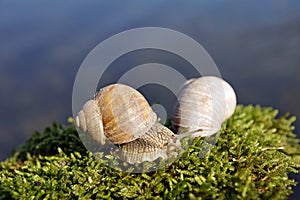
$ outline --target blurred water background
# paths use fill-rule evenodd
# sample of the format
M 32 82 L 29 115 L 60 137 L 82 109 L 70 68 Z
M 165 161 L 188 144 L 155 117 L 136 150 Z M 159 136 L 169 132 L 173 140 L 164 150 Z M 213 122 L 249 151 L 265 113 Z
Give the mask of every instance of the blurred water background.
M 119 32 L 136 27 L 153 26 L 169 28 L 185 33 L 200 43 L 208 52 L 214 60 L 222 74 L 223 78 L 232 84 L 236 91 L 239 104 L 259 104 L 263 106 L 271 106 L 280 110 L 280 115 L 288 112 L 300 118 L 300 1 L 283 1 L 279 0 L 267 1 L 229 1 L 221 0 L 211 1 L 207 0 L 203 1 L 104 1 L 6 1 L 0 0 L 0 125 L 1 129 L 0 150 L 0 161 L 10 156 L 11 149 L 23 143 L 36 130 L 41 131 L 53 121 L 57 121 L 66 124 L 68 117 L 72 115 L 71 108 L 71 98 L 73 83 L 78 69 L 83 60 L 96 45 L 105 39 Z M 193 70 L 186 62 L 171 54 L 149 50 L 134 52 L 122 57 L 112 64 L 107 72 L 102 84 L 114 83 L 124 72 L 138 64 L 153 62 L 162 63 L 180 69 L 187 69 L 186 76 L 193 76 Z M 144 87 L 145 94 L 151 103 L 157 99 L 157 94 L 150 93 L 156 86 Z M 297 133 L 300 138 L 300 119 L 295 124 Z M 161 101 L 167 98 L 168 90 L 160 96 Z M 291 197 L 296 198 L 297 194 Z

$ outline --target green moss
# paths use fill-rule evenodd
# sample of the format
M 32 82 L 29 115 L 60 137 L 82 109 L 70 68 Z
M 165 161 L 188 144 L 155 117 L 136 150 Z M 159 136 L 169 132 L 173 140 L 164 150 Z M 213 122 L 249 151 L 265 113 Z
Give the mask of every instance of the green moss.
M 216 146 L 203 158 L 199 158 L 198 154 L 203 139 L 195 139 L 190 147 L 179 160 L 160 170 L 153 172 L 141 174 L 131 174 L 115 170 L 106 166 L 105 161 L 97 160 L 89 153 L 84 148 L 73 125 L 63 126 L 56 123 L 50 128 L 46 128 L 43 134 L 37 132 L 14 153 L 12 157 L 0 164 L 0 199 L 93 199 L 144 198 L 159 199 L 163 198 L 194 199 L 284 199 L 291 195 L 295 181 L 288 178 L 288 172 L 297 173 L 300 168 L 300 150 L 299 141 L 292 132 L 294 128 L 291 123 L 296 119 L 287 115 L 275 119 L 278 111 L 271 108 L 265 108 L 249 106 L 238 106 L 234 114 L 228 121 L 224 123 Z

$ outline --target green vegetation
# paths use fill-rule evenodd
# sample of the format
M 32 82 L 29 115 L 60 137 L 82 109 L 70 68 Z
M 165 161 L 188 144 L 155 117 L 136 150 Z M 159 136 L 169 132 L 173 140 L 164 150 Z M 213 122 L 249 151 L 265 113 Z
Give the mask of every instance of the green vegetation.
M 1 163 L 0 168 L 0 199 L 103 199 L 135 198 L 142 199 L 148 198 L 155 199 L 168 198 L 191 199 L 286 199 L 292 192 L 292 187 L 296 184 L 294 180 L 288 179 L 288 172 L 297 173 L 300 168 L 300 150 L 299 141 L 292 132 L 294 128 L 291 123 L 296 119 L 287 115 L 275 119 L 278 111 L 271 108 L 265 108 L 249 106 L 238 106 L 234 115 L 224 123 L 216 146 L 203 158 L 199 158 L 198 153 L 203 139 L 195 139 L 190 147 L 180 159 L 158 171 L 141 174 L 132 174 L 115 170 L 106 166 L 104 160 L 96 160 L 83 146 L 73 125 L 63 126 L 55 122 L 51 128 L 46 128 L 43 134 L 37 132 L 14 153 L 11 158 Z

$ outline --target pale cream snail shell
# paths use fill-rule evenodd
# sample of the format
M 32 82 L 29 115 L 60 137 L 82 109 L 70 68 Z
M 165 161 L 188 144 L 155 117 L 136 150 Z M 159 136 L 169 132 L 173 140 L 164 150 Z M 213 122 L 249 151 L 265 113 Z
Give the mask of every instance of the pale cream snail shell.
M 82 109 L 75 118 L 76 126 L 100 145 L 105 145 L 108 141 L 119 146 L 116 152 L 129 163 L 138 163 L 146 161 L 152 161 L 160 157 L 166 158 L 169 143 L 173 143 L 176 139 L 175 134 L 170 130 L 157 122 L 157 117 L 144 97 L 136 90 L 126 85 L 120 84 L 114 84 L 103 88 L 94 96 L 94 98 L 86 102 Z
M 178 132 L 193 132 L 192 138 L 200 136 L 206 137 L 211 135 L 215 133 L 220 129 L 223 122 L 231 116 L 234 112 L 237 102 L 235 93 L 232 87 L 227 82 L 220 78 L 212 76 L 206 76 L 198 78 L 187 81 L 182 90 L 178 98 L 178 103 L 175 108 L 175 112 L 172 118 L 172 124 Z

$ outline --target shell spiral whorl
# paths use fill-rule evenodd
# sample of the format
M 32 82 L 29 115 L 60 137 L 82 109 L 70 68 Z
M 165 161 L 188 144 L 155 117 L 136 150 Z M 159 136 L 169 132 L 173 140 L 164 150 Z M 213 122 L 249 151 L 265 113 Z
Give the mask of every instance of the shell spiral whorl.
M 116 84 L 105 87 L 94 97 L 102 114 L 102 119 L 104 130 L 105 135 L 112 143 L 119 144 L 130 142 L 140 137 L 144 134 L 155 124 L 156 120 L 156 115 L 152 110 L 145 98 L 138 92 L 134 89 L 128 86 L 120 84 Z
M 157 116 L 143 96 L 136 90 L 126 85 L 120 84 L 114 84 L 103 88 L 95 95 L 93 99 L 86 102 L 82 109 L 76 117 L 75 122 L 80 131 L 87 135 L 95 142 L 100 145 L 104 145 L 108 144 L 108 140 L 112 143 L 118 145 L 119 147 L 116 152 L 128 162 L 133 163 L 139 163 L 147 160 L 151 161 L 159 155 L 164 156 L 168 144 L 173 142 L 175 135 L 172 131 L 157 122 Z
M 232 115 L 235 109 L 236 105 L 236 97 L 235 93 L 233 89 L 227 82 L 220 78 L 212 76 L 207 76 L 187 81 L 180 93 L 178 100 L 178 103 L 175 108 L 175 112 L 172 119 L 172 125 L 176 128 L 178 132 L 187 131 L 191 132 L 195 132 L 192 137 L 204 136 L 209 136 L 217 132 L 221 127 L 222 123 Z

